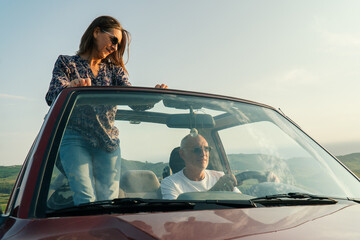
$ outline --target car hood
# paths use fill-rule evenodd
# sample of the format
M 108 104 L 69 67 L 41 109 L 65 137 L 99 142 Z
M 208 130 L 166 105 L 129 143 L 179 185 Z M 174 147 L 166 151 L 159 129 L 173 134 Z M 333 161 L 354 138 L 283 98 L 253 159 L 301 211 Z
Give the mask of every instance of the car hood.
M 92 239 L 167 239 L 171 240 L 182 239 L 190 240 L 195 239 L 302 239 L 360 239 L 360 230 L 358 226 L 360 221 L 360 205 L 354 204 L 349 205 L 337 204 L 338 205 L 316 206 L 279 207 L 262 208 L 210 210 L 157 213 L 144 213 L 120 215 L 104 215 L 25 220 L 20 221 L 13 219 L 8 222 L 6 228 L 10 229 L 3 237 L 11 239 Z
M 360 230 L 359 226 L 360 216 L 360 205 L 339 205 L 321 206 L 276 207 L 266 208 L 257 208 L 245 209 L 184 212 L 156 214 L 147 214 L 122 216 L 121 219 L 125 220 L 140 229 L 160 239 L 170 239 L 174 240 L 179 239 L 235 239 L 239 238 L 244 239 L 360 239 Z

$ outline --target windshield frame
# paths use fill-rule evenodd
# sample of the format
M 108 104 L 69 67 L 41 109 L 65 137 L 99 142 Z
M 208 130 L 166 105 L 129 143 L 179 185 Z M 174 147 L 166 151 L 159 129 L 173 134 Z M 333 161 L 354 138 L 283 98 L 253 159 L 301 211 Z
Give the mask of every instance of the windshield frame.
M 344 168 L 354 177 L 360 182 L 360 179 L 335 157 L 306 133 L 296 124 L 289 118 L 280 111 L 270 106 L 242 99 L 218 95 L 209 94 L 194 92 L 190 92 L 175 90 L 161 90 L 150 88 L 128 87 L 90 87 L 88 88 L 84 88 L 64 89 L 61 95 L 66 97 L 59 113 L 58 118 L 51 134 L 50 140 L 46 146 L 47 152 L 43 157 L 41 169 L 37 182 L 38 189 L 34 191 L 33 199 L 31 204 L 32 208 L 29 212 L 29 216 L 36 217 L 45 217 L 47 196 L 49 189 L 51 175 L 54 167 L 59 148 L 60 142 L 70 115 L 76 100 L 79 95 L 102 93 L 118 94 L 125 93 L 148 93 L 171 94 L 195 97 L 214 98 L 212 99 L 233 101 L 266 108 L 275 112 L 282 116 L 307 137 L 321 148 Z M 221 141 L 218 131 L 224 128 L 220 127 L 211 130 L 212 139 L 215 141 L 221 162 L 225 165 L 225 170 L 229 173 L 231 173 L 230 165 Z M 56 105 L 57 100 L 52 106 Z

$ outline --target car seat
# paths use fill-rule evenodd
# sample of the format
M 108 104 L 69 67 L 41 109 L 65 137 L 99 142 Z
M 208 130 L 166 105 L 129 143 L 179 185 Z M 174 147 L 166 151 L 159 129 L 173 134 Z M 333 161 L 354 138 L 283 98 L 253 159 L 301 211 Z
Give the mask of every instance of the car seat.
M 183 159 L 181 158 L 179 153 L 180 147 L 177 147 L 173 149 L 170 155 L 169 164 L 170 167 L 173 174 L 180 171 L 181 170 L 185 167 L 185 163 Z
M 136 197 L 143 198 L 156 199 L 161 198 L 160 189 L 160 185 L 159 181 L 153 171 L 147 170 L 128 170 L 123 174 L 121 178 L 120 183 L 121 188 L 124 192 L 125 197 L 134 198 L 138 198 Z

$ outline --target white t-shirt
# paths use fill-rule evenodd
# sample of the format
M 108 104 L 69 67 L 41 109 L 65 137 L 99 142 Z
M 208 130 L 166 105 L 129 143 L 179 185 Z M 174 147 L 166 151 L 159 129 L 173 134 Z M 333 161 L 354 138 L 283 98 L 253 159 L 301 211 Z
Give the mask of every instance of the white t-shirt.
M 213 187 L 216 183 L 224 174 L 223 172 L 211 170 L 205 170 L 205 176 L 203 180 L 199 181 L 193 181 L 189 179 L 183 174 L 183 170 L 167 177 L 161 181 L 161 190 L 163 199 L 176 199 L 181 194 L 187 192 L 198 192 L 207 191 Z M 236 192 L 240 192 L 235 186 L 234 191 Z

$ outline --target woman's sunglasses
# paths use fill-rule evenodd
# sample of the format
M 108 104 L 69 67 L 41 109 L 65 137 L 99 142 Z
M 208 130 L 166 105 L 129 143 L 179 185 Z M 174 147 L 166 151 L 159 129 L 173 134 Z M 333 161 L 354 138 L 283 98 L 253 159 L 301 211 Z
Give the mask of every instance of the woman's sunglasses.
M 119 49 L 120 45 L 118 38 L 112 34 L 106 31 L 102 30 L 102 32 L 107 34 L 111 36 L 110 38 L 111 42 L 114 46 L 118 46 Z

